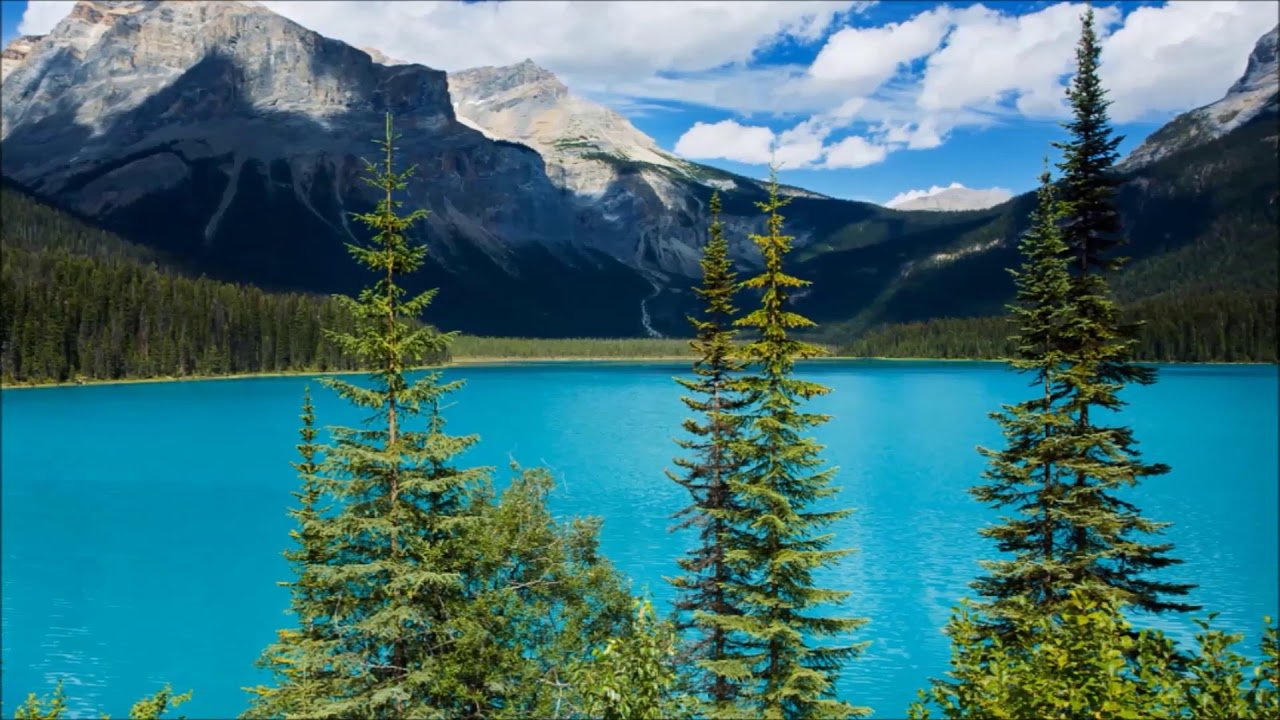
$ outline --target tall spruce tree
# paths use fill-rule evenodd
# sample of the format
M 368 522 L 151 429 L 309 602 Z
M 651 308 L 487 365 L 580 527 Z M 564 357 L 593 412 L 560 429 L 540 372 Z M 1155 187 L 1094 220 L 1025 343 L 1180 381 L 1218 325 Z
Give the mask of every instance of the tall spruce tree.
M 348 245 L 356 261 L 378 274 L 378 281 L 355 298 L 340 298 L 356 322 L 353 333 L 326 332 L 331 341 L 371 370 L 371 388 L 333 377 L 320 381 L 347 401 L 370 412 L 365 428 L 335 428 L 317 475 L 336 509 L 322 526 L 334 552 L 314 571 L 317 614 L 310 621 L 330 625 L 333 639 L 317 650 L 314 666 L 328 669 L 313 688 L 306 707 L 282 708 L 288 715 L 360 717 L 418 717 L 449 712 L 450 696 L 435 685 L 446 676 L 453 639 L 446 630 L 449 619 L 465 607 L 461 580 L 459 536 L 474 519 L 468 502 L 470 490 L 487 477 L 487 468 L 454 468 L 452 460 L 476 441 L 474 436 L 446 436 L 439 408 L 440 399 L 462 383 L 444 382 L 437 371 L 410 382 L 405 372 L 430 356 L 443 354 L 455 333 L 441 333 L 417 321 L 436 293 L 432 290 L 408 299 L 397 278 L 423 265 L 426 247 L 410 243 L 405 232 L 427 213 L 421 209 L 402 216 L 394 194 L 405 189 L 413 168 L 397 173 L 393 163 L 395 134 L 388 114 L 380 164 L 367 161 L 365 182 L 382 194 L 374 210 L 354 216 L 374 233 L 368 245 Z M 285 672 L 276 672 L 285 697 L 298 678 Z M 413 429 L 414 420 L 426 421 L 424 430 Z
M 1122 138 L 1112 134 L 1107 112 L 1109 101 L 1098 77 L 1100 46 L 1094 28 L 1094 16 L 1091 8 L 1082 16 L 1082 33 L 1077 49 L 1077 70 L 1067 91 L 1074 118 L 1066 124 L 1070 139 L 1056 145 L 1063 150 L 1061 196 L 1066 213 L 1062 231 L 1072 272 L 1067 295 L 1070 316 L 1062 330 L 1064 367 L 1058 377 L 1064 398 L 1062 409 L 1074 419 L 1072 425 L 1057 436 L 1068 456 L 1062 464 L 1073 476 L 1054 503 L 1059 515 L 1070 527 L 1062 560 L 1070 584 L 1091 590 L 1101 599 L 1152 611 L 1196 609 L 1170 597 L 1184 595 L 1194 586 L 1151 579 L 1146 573 L 1180 562 L 1166 555 L 1173 545 L 1143 542 L 1142 536 L 1157 533 L 1168 525 L 1144 518 L 1137 507 L 1119 497 L 1118 490 L 1170 470 L 1166 465 L 1141 461 L 1131 428 L 1108 424 L 1100 411 L 1115 411 L 1125 404 L 1117 394 L 1127 383 L 1148 384 L 1155 382 L 1155 369 L 1131 362 L 1136 342 L 1135 326 L 1123 324 L 1104 275 L 1123 264 L 1112 252 L 1123 240 L 1123 226 L 1115 202 L 1117 147 Z
M 771 170 L 768 200 L 757 204 L 766 215 L 766 234 L 750 236 L 763 255 L 763 272 L 742 284 L 761 293 L 761 306 L 735 322 L 735 326 L 753 329 L 757 335 L 742 351 L 749 368 L 734 386 L 753 400 L 744 417 L 743 437 L 732 449 L 741 466 L 729 485 L 739 505 L 729 513 L 724 534 L 727 560 L 741 578 L 725 585 L 743 614 L 717 617 L 716 624 L 743 637 L 743 645 L 708 667 L 718 674 L 748 680 L 739 697 L 740 714 L 771 718 L 851 717 L 870 711 L 833 698 L 840 665 L 861 652 L 862 644 L 819 645 L 814 640 L 845 635 L 862 625 L 866 619 L 815 615 L 823 605 L 843 603 L 851 593 L 815 586 L 814 571 L 834 565 L 851 550 L 828 550 L 833 534 L 822 532 L 833 523 L 848 516 L 852 510 L 815 509 L 814 504 L 835 495 L 834 467 L 821 469 L 820 445 L 803 433 L 828 420 L 828 416 L 802 411 L 803 402 L 829 392 L 827 386 L 793 377 L 795 360 L 822 355 L 821 347 L 797 339 L 790 331 L 815 325 L 810 320 L 785 308 L 791 291 L 809 283 L 785 273 L 782 264 L 794 238 L 783 234 L 782 207 L 789 201 L 779 196 L 776 170 Z
M 1017 355 L 1010 361 L 1013 367 L 1032 376 L 1031 385 L 1039 391 L 1036 397 L 1003 408 L 992 416 L 1001 426 L 1007 445 L 1003 450 L 979 449 L 991 463 L 983 478 L 990 482 L 970 489 L 974 497 L 999 509 L 1013 508 L 1019 515 L 979 532 L 995 541 L 1001 552 L 1013 553 L 1014 558 L 982 563 L 991 574 L 976 581 L 975 588 L 988 599 L 992 616 L 1010 618 L 1020 612 L 1035 611 L 1066 596 L 1068 589 L 1061 558 L 1065 551 L 1063 522 L 1055 510 L 1066 472 L 1063 463 L 1069 456 L 1058 437 L 1074 420 L 1059 407 L 1062 394 L 1057 376 L 1066 361 L 1062 349 L 1064 327 L 1068 317 L 1067 296 L 1070 280 L 1060 226 L 1064 211 L 1046 167 L 1040 178 L 1038 202 L 1019 247 L 1024 260 L 1020 269 L 1010 271 L 1015 280 L 1016 302 L 1008 308 L 1018 329 L 1013 338 Z
M 259 667 L 275 671 L 287 680 L 276 687 L 260 686 L 248 690 L 254 697 L 247 717 L 276 717 L 284 715 L 313 715 L 324 702 L 324 681 L 330 673 L 328 654 L 336 642 L 335 625 L 323 621 L 331 601 L 317 573 L 334 557 L 333 537 L 327 531 L 327 508 L 321 507 L 324 497 L 323 481 L 319 474 L 320 447 L 316 443 L 317 432 L 310 390 L 305 388 L 302 408 L 299 451 L 300 461 L 292 464 L 301 481 L 301 489 L 292 493 L 300 505 L 288 512 L 296 527 L 289 532 L 296 545 L 284 553 L 297 579 L 279 583 L 290 589 L 292 611 L 298 627 L 279 631 L 278 640 L 267 648 L 258 662 Z
M 697 356 L 693 366 L 694 379 L 677 378 L 677 382 L 691 393 L 681 399 L 696 416 L 685 420 L 682 427 L 694 439 L 680 439 L 676 443 L 690 455 L 674 459 L 681 472 L 667 472 L 670 478 L 690 491 L 691 503 L 676 515 L 684 518 L 676 529 L 695 527 L 698 531 L 697 543 L 678 563 L 684 574 L 670 580 L 679 593 L 676 603 L 677 627 L 688 637 L 681 659 L 690 666 L 696 682 L 692 691 L 707 701 L 706 712 L 711 716 L 737 712 L 734 702 L 742 681 L 733 674 L 717 673 L 718 664 L 738 645 L 722 618 L 741 615 L 727 591 L 727 583 L 738 578 L 725 557 L 724 530 L 734 510 L 740 511 L 729 488 L 729 480 L 738 467 L 731 448 L 740 439 L 741 411 L 748 401 L 732 387 L 743 363 L 733 355 L 736 278 L 720 218 L 721 202 L 717 191 L 710 199 L 711 222 L 701 261 L 702 285 L 695 291 L 705 304 L 700 318 L 689 318 L 697 336 L 690 344 Z

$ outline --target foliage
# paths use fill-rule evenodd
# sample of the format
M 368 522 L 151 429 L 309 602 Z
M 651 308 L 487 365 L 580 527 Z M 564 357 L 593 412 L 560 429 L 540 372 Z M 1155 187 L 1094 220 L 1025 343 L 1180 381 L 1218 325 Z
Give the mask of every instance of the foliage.
M 3 250 L 0 266 L 0 378 L 7 383 L 209 375 L 300 370 L 333 370 L 354 368 L 353 362 L 323 341 L 322 328 L 342 330 L 351 327 L 351 317 L 332 300 L 298 293 L 269 293 L 255 287 L 184 276 L 172 264 L 144 248 L 97 229 L 6 187 L 3 191 L 4 212 L 0 228 Z
M 951 667 L 945 679 L 935 679 L 908 711 L 911 718 L 929 718 L 936 709 L 944 718 L 1273 718 L 1280 709 L 1277 703 L 1276 629 L 1268 617 L 1263 643 L 1264 660 L 1247 673 L 1249 661 L 1233 648 L 1243 638 L 1211 628 L 1212 617 L 1197 620 L 1196 652 L 1186 657 L 1162 631 L 1134 630 L 1116 605 L 1092 599 L 1084 591 L 1073 591 L 1053 614 L 1019 616 L 1015 641 L 992 635 L 985 628 L 993 620 L 966 603 L 956 612 L 948 628 L 953 648 Z
M 324 716 L 421 715 L 443 712 L 452 700 L 438 685 L 455 647 L 446 624 L 463 606 L 460 533 L 476 520 L 467 496 L 486 475 L 486 468 L 457 469 L 451 460 L 477 441 L 474 436 L 447 436 L 439 409 L 440 399 L 461 384 L 442 382 L 439 372 L 430 372 L 410 384 L 406 370 L 445 350 L 452 336 L 417 322 L 435 291 L 406 299 L 396 277 L 421 267 L 426 248 L 408 243 L 404 231 L 426 214 L 420 210 L 401 217 L 394 193 L 405 188 L 413 168 L 398 173 L 393 167 L 394 137 L 388 115 L 380 165 L 366 161 L 366 182 L 384 192 L 375 210 L 355 217 L 376 232 L 369 246 L 348 246 L 356 261 L 378 274 L 377 281 L 354 298 L 337 298 L 355 320 L 351 333 L 329 332 L 329 338 L 342 350 L 372 369 L 372 388 L 331 377 L 320 381 L 346 400 L 371 412 L 366 428 L 333 428 L 335 442 L 323 448 L 317 475 L 334 508 L 316 530 L 333 545 L 319 562 L 310 564 L 315 582 L 294 590 L 301 622 L 329 628 L 321 642 L 278 656 L 268 655 L 263 662 L 276 671 L 279 687 L 259 692 L 254 712 L 282 710 L 262 704 L 293 695 L 298 702 L 283 708 L 284 713 Z M 425 418 L 425 430 L 410 429 L 417 418 Z
M 974 587 L 991 602 L 990 613 L 998 618 L 1028 608 L 1037 613 L 1061 599 L 1070 586 L 1063 562 L 1062 536 L 1067 529 L 1058 511 L 1065 474 L 1064 463 L 1071 460 L 1070 450 L 1058 439 L 1074 419 L 1062 411 L 1058 372 L 1070 360 L 1063 351 L 1062 330 L 1071 318 L 1067 297 L 1071 280 L 1065 258 L 1066 247 L 1058 227 L 1065 213 L 1046 171 L 1042 174 L 1038 205 L 1032 216 L 1032 224 L 1019 245 L 1025 259 L 1021 269 L 1013 270 L 1018 302 L 1009 308 L 1017 330 L 1013 340 L 1016 350 L 1011 366 L 1030 376 L 1035 395 L 1030 399 L 1010 405 L 991 415 L 1001 426 L 1007 445 L 1001 450 L 978 448 L 990 463 L 983 476 L 987 483 L 970 488 L 975 499 L 999 509 L 1013 509 L 1017 514 L 979 532 L 994 541 L 1001 553 L 1012 553 L 1014 558 L 983 562 L 990 575 L 977 580 Z
M 1121 308 L 1121 321 L 1130 325 L 1142 319 L 1133 356 L 1135 360 L 1157 362 L 1277 362 L 1277 292 L 1244 290 L 1188 294 L 1172 292 L 1137 301 Z M 919 322 L 879 326 L 839 345 L 838 355 L 854 357 L 966 359 L 1000 359 L 1013 357 L 1016 348 L 1008 337 L 1008 318 L 1002 317 L 943 318 Z
M 131 708 L 129 715 L 130 720 L 160 720 L 168 710 L 190 700 L 193 694 L 191 690 L 178 695 L 173 695 L 171 686 L 167 685 L 155 694 L 137 701 Z M 177 720 L 185 720 L 180 715 Z
M 671 624 L 658 622 L 648 601 L 636 602 L 632 625 L 626 633 L 609 641 L 605 646 L 593 651 L 592 663 L 576 666 L 574 677 L 584 696 L 582 711 L 586 717 L 608 720 L 658 720 L 675 717 L 688 717 L 693 709 L 687 698 L 677 693 L 678 678 L 674 665 L 677 649 L 677 636 Z
M 697 337 L 689 344 L 698 356 L 692 367 L 693 379 L 677 378 L 677 382 L 691 394 L 681 400 L 696 416 L 685 420 L 681 426 L 691 438 L 676 441 L 689 455 L 674 459 L 680 473 L 668 471 L 668 477 L 689 491 L 692 502 L 676 515 L 684 518 L 676 528 L 697 528 L 698 542 L 678 563 L 683 573 L 670 581 L 680 594 L 675 603 L 678 627 L 689 639 L 682 660 L 696 672 L 694 691 L 708 699 L 708 714 L 732 713 L 741 682 L 736 676 L 716 673 L 713 665 L 740 648 L 740 639 L 720 624 L 721 619 L 742 614 L 729 594 L 729 583 L 742 581 L 727 559 L 723 542 L 726 524 L 735 512 L 742 512 L 730 490 L 730 480 L 741 467 L 732 450 L 742 438 L 742 412 L 748 400 L 733 389 L 743 364 L 734 355 L 734 328 L 736 280 L 719 216 L 720 202 L 718 193 L 711 198 L 712 221 L 701 261 L 703 284 L 695 290 L 705 303 L 701 318 L 689 317 Z
M 19 720 L 61 720 L 66 716 L 67 708 L 63 685 L 60 681 L 51 694 L 42 698 L 33 693 L 15 710 L 14 719 Z M 138 700 L 131 708 L 128 716 L 129 720 L 160 720 L 170 710 L 190 700 L 192 696 L 192 691 L 177 695 L 173 695 L 171 686 L 167 684 L 153 695 Z M 176 720 L 185 720 L 181 715 Z M 109 720 L 108 716 L 103 716 L 103 720 Z
M 374 212 L 356 217 L 377 231 L 370 246 L 351 246 L 352 256 L 379 276 L 357 299 L 340 299 L 356 321 L 353 333 L 330 333 L 336 345 L 372 369 L 371 387 L 333 378 L 321 380 L 349 402 L 372 411 L 365 428 L 332 428 L 334 443 L 317 447 L 309 397 L 304 403 L 300 450 L 296 549 L 287 553 L 298 580 L 289 584 L 298 628 L 283 631 L 260 663 L 274 672 L 276 684 L 255 689 L 249 717 L 449 717 L 494 718 L 559 715 L 587 703 L 585 691 L 563 675 L 583 663 L 589 676 L 599 669 L 590 659 L 612 639 L 662 631 L 631 622 L 630 597 L 620 576 L 597 553 L 598 523 L 578 521 L 565 528 L 554 522 L 545 506 L 552 479 L 544 471 L 521 472 L 496 502 L 484 468 L 457 468 L 455 459 L 479 438 L 445 434 L 440 399 L 460 386 L 433 371 L 410 383 L 405 373 L 433 353 L 444 353 L 454 334 L 440 333 L 416 320 L 434 297 L 433 290 L 406 300 L 396 278 L 423 265 L 425 248 L 407 243 L 404 231 L 424 213 L 398 214 L 394 193 L 403 189 L 413 170 L 394 171 L 391 120 L 388 115 L 381 165 L 368 164 L 368 182 L 385 193 Z M 672 673 L 664 666 L 628 668 L 655 682 L 667 682 Z M 638 649 L 652 638 L 635 636 Z
M 1130 427 L 1103 424 L 1103 413 L 1124 406 L 1117 393 L 1128 383 L 1147 384 L 1155 382 L 1155 369 L 1133 363 L 1134 329 L 1122 323 L 1104 275 L 1123 264 L 1112 252 L 1123 242 L 1123 228 L 1114 198 L 1116 148 L 1121 138 L 1112 136 L 1107 113 L 1108 100 L 1098 78 L 1099 45 L 1093 26 L 1092 9 L 1085 11 L 1077 54 L 1077 70 L 1067 91 L 1074 118 L 1066 124 L 1070 140 L 1057 146 L 1063 150 L 1061 196 L 1065 211 L 1062 234 L 1073 270 L 1066 294 L 1066 318 L 1053 339 L 1063 366 L 1053 379 L 1054 393 L 1063 397 L 1060 408 L 1073 422 L 1055 429 L 1056 463 L 1074 475 L 1070 482 L 1058 484 L 1052 499 L 1055 514 L 1064 527 L 1064 546 L 1055 558 L 1067 587 L 1080 588 L 1152 611 L 1196 609 L 1170 598 L 1187 593 L 1191 585 L 1155 580 L 1144 574 L 1181 562 L 1166 555 L 1172 545 L 1145 543 L 1138 538 L 1160 532 L 1167 525 L 1144 518 L 1135 506 L 1119 497 L 1116 491 L 1169 471 L 1167 465 L 1142 462 Z
M 323 341 L 322 329 L 350 327 L 350 317 L 332 301 L 296 293 L 270 294 L 253 287 L 188 278 L 124 258 L 98 259 L 74 255 L 64 250 L 34 251 L 5 247 L 0 268 L 0 363 L 4 382 L 66 382 L 79 379 L 114 379 L 168 376 L 199 376 L 280 371 L 351 369 L 355 364 Z
M 465 607 L 448 620 L 444 633 L 453 638 L 455 662 L 441 665 L 433 682 L 441 694 L 452 698 L 448 715 L 492 718 L 567 717 L 586 704 L 605 677 L 592 658 L 616 638 L 634 638 L 635 643 L 651 641 L 636 635 L 662 630 L 632 625 L 632 599 L 623 576 L 598 552 L 599 521 L 582 519 L 563 525 L 553 519 L 545 502 L 554 482 L 547 471 L 514 469 L 515 476 L 496 503 L 487 489 L 475 500 L 479 521 L 464 532 L 461 540 Z M 659 691 L 638 683 L 647 678 L 667 683 L 667 657 L 651 656 L 654 665 L 632 665 L 632 698 Z M 638 664 L 645 658 L 627 656 Z
M 761 293 L 760 306 L 735 322 L 738 327 L 754 329 L 758 336 L 743 349 L 742 356 L 751 366 L 733 385 L 753 403 L 744 414 L 743 438 L 731 449 L 742 464 L 729 486 L 739 505 L 727 514 L 724 541 L 728 563 L 742 578 L 725 585 L 743 614 L 714 617 L 714 623 L 743 638 L 741 647 L 704 666 L 714 673 L 746 681 L 740 695 L 740 714 L 775 718 L 842 717 L 865 714 L 866 710 L 832 698 L 839 667 L 862 650 L 860 644 L 820 645 L 812 641 L 847 634 L 866 622 L 860 618 L 810 615 L 818 607 L 844 601 L 851 593 L 816 587 L 813 571 L 834 565 L 851 551 L 828 549 L 832 536 L 820 531 L 849 515 L 851 510 L 824 510 L 812 506 L 838 492 L 831 484 L 836 468 L 819 469 L 821 446 L 802 433 L 827 420 L 827 416 L 802 411 L 801 403 L 830 391 L 825 386 L 793 377 L 795 359 L 820 355 L 819 347 L 796 339 L 791 330 L 813 326 L 813 322 L 785 308 L 791 291 L 807 283 L 783 272 L 783 262 L 793 239 L 783 234 L 783 217 L 779 211 L 788 201 L 779 196 L 776 177 L 771 181 L 768 200 L 758 204 L 767 217 L 767 234 L 751 236 L 764 258 L 763 271 L 742 284 Z
M 338 638 L 331 623 L 326 623 L 320 610 L 327 599 L 321 569 L 334 559 L 333 539 L 326 534 L 326 508 L 322 507 L 324 487 L 319 471 L 314 409 L 308 388 L 304 392 L 302 423 L 299 433 L 301 442 L 297 447 L 301 461 L 293 464 L 301 481 L 301 490 L 293 493 L 300 506 L 289 511 L 297 526 L 289 533 L 297 546 L 284 553 L 297 579 L 280 583 L 290 588 L 291 610 L 298 622 L 299 628 L 279 631 L 277 641 L 265 650 L 257 664 L 266 669 L 275 668 L 284 681 L 277 687 L 259 686 L 248 691 L 255 696 L 248 717 L 275 717 L 311 709 L 311 703 L 322 700 L 324 689 L 321 679 L 328 675 L 327 654 L 334 646 Z

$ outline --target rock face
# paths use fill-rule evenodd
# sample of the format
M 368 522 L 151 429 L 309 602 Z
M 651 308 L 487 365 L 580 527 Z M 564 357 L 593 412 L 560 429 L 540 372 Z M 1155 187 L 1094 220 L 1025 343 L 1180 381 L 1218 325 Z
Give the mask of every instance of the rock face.
M 614 156 L 623 160 L 682 170 L 690 164 L 661 150 L 653 140 L 639 131 L 625 118 L 613 111 L 575 96 L 556 76 L 529 60 L 506 67 L 481 67 L 450 74 L 448 80 L 454 110 L 459 119 L 495 138 L 523 143 L 536 150 L 546 161 L 553 182 L 578 194 L 600 197 L 618 177 L 616 166 L 597 157 L 603 154 Z
M 1245 73 L 1227 92 L 1223 98 L 1211 104 L 1183 113 L 1151 135 L 1118 165 L 1121 170 L 1132 170 L 1159 160 L 1178 151 L 1201 145 L 1220 137 L 1263 115 L 1277 113 L 1280 84 L 1277 43 L 1280 25 L 1260 37 L 1249 58 Z
M 9 45 L 0 52 L 0 82 L 25 61 L 33 48 L 44 36 L 20 36 L 13 39 Z
M 443 287 L 439 313 L 475 332 L 505 332 L 559 315 L 567 317 L 565 332 L 602 334 L 606 315 L 616 334 L 624 312 L 640 332 L 639 302 L 654 291 L 642 274 L 593 247 L 591 230 L 608 222 L 596 215 L 584 215 L 548 177 L 542 157 L 523 145 L 495 141 L 456 121 L 444 73 L 418 65 L 387 66 L 363 51 L 317 34 L 259 6 L 228 2 L 93 2 L 85 0 L 46 36 L 14 42 L 7 51 L 0 126 L 3 173 L 41 195 L 216 275 L 274 286 L 345 292 L 362 284 L 342 245 L 364 235 L 349 213 L 368 209 L 374 200 L 358 178 L 389 111 L 395 116 L 400 162 L 419 166 L 407 200 L 431 212 L 419 231 L 431 249 L 433 264 L 421 282 Z M 558 284 L 612 284 L 615 293 L 584 312 Z

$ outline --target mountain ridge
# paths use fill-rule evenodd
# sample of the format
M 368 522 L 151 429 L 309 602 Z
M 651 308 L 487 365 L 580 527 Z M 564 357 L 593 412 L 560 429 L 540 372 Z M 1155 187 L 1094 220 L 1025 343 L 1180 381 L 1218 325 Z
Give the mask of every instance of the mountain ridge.
M 84 0 L 51 33 L 5 48 L 2 172 L 48 200 L 222 278 L 307 291 L 347 292 L 356 287 L 342 245 L 360 237 L 347 218 L 373 202 L 356 177 L 388 110 L 395 112 L 403 162 L 420 166 L 406 200 L 431 212 L 415 236 L 427 243 L 433 260 L 417 283 L 442 290 L 434 310 L 441 324 L 480 334 L 612 335 L 686 333 L 710 193 L 720 190 L 735 259 L 744 270 L 759 262 L 747 235 L 760 229 L 761 182 L 677 158 L 610 109 L 577 97 L 552 73 L 530 62 L 446 73 L 325 38 L 264 8 L 226 3 Z M 835 323 L 856 316 L 862 324 L 951 313 L 975 314 L 999 307 L 1008 282 L 1004 267 L 1029 207 L 1026 193 L 993 207 L 961 212 L 908 211 L 831 198 L 794 188 L 788 219 L 802 276 L 820 281 L 796 301 L 817 319 Z M 1144 208 L 1164 186 L 1139 174 L 1127 186 L 1140 237 L 1146 238 Z M 1194 238 L 1186 228 L 1169 228 L 1170 238 L 1141 240 L 1136 255 L 1171 251 Z M 950 296 L 957 268 L 979 267 L 968 291 Z M 1177 158 L 1199 146 L 1194 142 L 1165 154 Z

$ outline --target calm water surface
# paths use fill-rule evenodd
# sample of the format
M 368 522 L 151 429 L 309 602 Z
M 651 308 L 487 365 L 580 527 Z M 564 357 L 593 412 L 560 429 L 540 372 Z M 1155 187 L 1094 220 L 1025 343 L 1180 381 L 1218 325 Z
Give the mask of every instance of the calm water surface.
M 0 394 L 3 494 L 2 714 L 8 717 L 28 691 L 47 691 L 61 677 L 75 712 L 123 716 L 133 700 L 169 681 L 179 690 L 196 689 L 187 717 L 230 717 L 246 705 L 242 688 L 262 680 L 252 662 L 285 622 L 287 567 L 279 554 L 286 544 L 298 412 L 304 377 L 4 391 Z M 835 389 L 812 405 L 835 419 L 816 433 L 839 472 L 840 503 L 859 510 L 838 528 L 840 544 L 860 549 L 824 581 L 853 591 L 851 610 L 872 620 L 857 636 L 872 643 L 865 656 L 847 666 L 840 694 L 887 717 L 900 716 L 928 677 L 945 672 L 948 647 L 939 630 L 990 549 L 975 531 L 994 516 L 965 495 L 984 465 L 974 446 L 1000 442 L 988 412 L 1025 395 L 1025 380 L 992 363 L 849 363 L 808 365 L 803 374 Z M 665 608 L 671 596 L 664 581 L 687 540 L 667 534 L 669 515 L 685 503 L 684 491 L 664 478 L 684 410 L 671 377 L 686 370 L 681 366 L 585 364 L 458 368 L 468 382 L 447 411 L 451 431 L 484 435 L 466 461 L 497 467 L 501 479 L 510 460 L 551 467 L 560 484 L 552 504 L 557 513 L 603 515 L 603 550 Z M 1158 386 L 1126 390 L 1125 421 L 1134 427 L 1147 459 L 1172 464 L 1172 474 L 1151 480 L 1132 495 L 1151 518 L 1176 522 L 1168 534 L 1185 562 L 1166 577 L 1200 584 L 1193 599 L 1221 612 L 1222 626 L 1247 633 L 1253 648 L 1263 614 L 1277 615 L 1277 368 L 1180 366 L 1163 368 Z M 311 381 L 320 424 L 355 424 L 359 415 Z M 1155 621 L 1185 638 L 1189 620 Z

